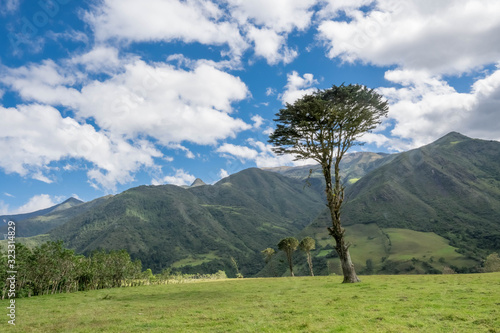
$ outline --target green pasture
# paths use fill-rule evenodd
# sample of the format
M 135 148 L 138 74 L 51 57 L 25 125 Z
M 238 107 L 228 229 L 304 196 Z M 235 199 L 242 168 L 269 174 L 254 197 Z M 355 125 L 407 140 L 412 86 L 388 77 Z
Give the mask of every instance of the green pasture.
M 183 284 L 174 284 L 111 289 L 67 294 L 50 295 L 16 300 L 16 327 L 7 324 L 8 317 L 4 314 L 0 328 L 2 332 L 342 332 L 500 332 L 500 273 L 462 275 L 433 275 L 361 276 L 362 283 L 343 285 L 340 276 L 281 278 L 239 279 Z M 6 313 L 7 300 L 3 300 L 0 304 Z

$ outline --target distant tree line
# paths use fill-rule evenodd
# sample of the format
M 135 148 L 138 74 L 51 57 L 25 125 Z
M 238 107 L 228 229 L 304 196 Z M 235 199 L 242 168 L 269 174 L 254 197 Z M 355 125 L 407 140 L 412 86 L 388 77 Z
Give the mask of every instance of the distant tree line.
M 97 250 L 86 256 L 75 254 L 73 250 L 65 249 L 62 241 L 48 242 L 31 249 L 20 243 L 16 243 L 15 254 L 15 268 L 8 267 L 8 257 L 0 254 L 0 279 L 1 299 L 5 298 L 10 288 L 9 271 L 16 271 L 15 293 L 17 298 L 51 294 L 72 292 L 149 284 L 183 283 L 195 280 L 220 279 L 227 278 L 226 272 L 220 270 L 213 274 L 182 274 L 178 272 L 172 272 L 172 268 L 166 268 L 159 274 L 153 274 L 150 268 L 142 272 L 142 265 L 140 260 L 132 260 L 127 250 L 115 250 L 111 251 Z
M 120 287 L 141 277 L 141 264 L 139 260 L 131 261 L 130 255 L 124 250 L 108 251 L 95 251 L 87 257 L 75 254 L 73 250 L 65 249 L 61 240 L 56 242 L 47 242 L 37 247 L 31 249 L 20 243 L 16 243 L 15 260 L 16 282 L 16 297 L 21 297 L 99 289 L 116 287 Z M 8 272 L 14 270 L 7 267 L 7 256 L 0 256 L 1 269 L 0 274 L 0 288 L 2 288 L 2 299 L 6 297 Z

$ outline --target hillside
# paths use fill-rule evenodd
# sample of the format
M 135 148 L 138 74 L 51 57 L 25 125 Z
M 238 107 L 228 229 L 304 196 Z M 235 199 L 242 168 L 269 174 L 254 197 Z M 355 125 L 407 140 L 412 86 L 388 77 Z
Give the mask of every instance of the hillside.
M 347 153 L 340 164 L 341 172 L 341 177 L 343 184 L 347 187 L 355 183 L 365 175 L 371 171 L 391 161 L 396 156 L 382 153 L 363 152 Z M 323 193 L 325 184 L 323 174 L 319 164 L 314 164 L 305 166 L 291 167 L 287 166 L 283 167 L 263 168 L 264 170 L 276 172 L 288 177 L 300 180 L 306 181 L 317 191 Z
M 474 270 L 488 254 L 500 251 L 500 142 L 471 139 L 458 133 L 451 133 L 435 142 L 423 147 L 395 155 L 388 162 L 373 170 L 347 188 L 346 193 L 347 200 L 343 210 L 343 223 L 347 228 L 346 238 L 354 244 L 351 248 L 352 257 L 359 271 L 384 273 L 441 271 L 445 266 L 451 266 L 460 271 Z M 336 255 L 331 247 L 332 241 L 325 228 L 330 224 L 328 214 L 324 211 L 316 221 L 302 231 L 297 237 L 314 236 L 319 243 L 314 253 L 316 265 L 321 272 L 337 271 L 338 265 L 333 263 Z M 333 265 L 331 270 L 327 266 L 330 261 Z
M 313 220 L 324 206 L 320 195 L 312 190 L 304 187 L 303 183 L 277 174 L 256 169 L 247 169 L 224 179 L 214 185 L 197 186 L 186 188 L 172 185 L 144 186 L 131 189 L 107 199 L 103 204 L 72 218 L 64 224 L 50 231 L 51 239 L 62 239 L 66 245 L 80 253 L 88 253 L 96 249 L 126 249 L 134 259 L 140 259 L 145 267 L 157 272 L 169 266 L 181 268 L 186 272 L 213 271 L 221 269 L 231 272 L 230 255 L 237 259 L 243 274 L 254 274 L 263 267 L 260 251 L 287 235 L 297 233 Z
M 0 222 L 13 220 L 12 221 L 16 222 L 16 236 L 21 237 L 28 237 L 43 233 L 49 230 L 57 224 L 43 222 L 39 223 L 36 221 L 47 221 L 52 219 L 52 216 L 56 216 L 60 214 L 60 212 L 83 204 L 83 201 L 74 198 L 70 198 L 65 201 L 57 205 L 41 210 L 29 213 L 13 215 L 8 215 L 0 216 Z M 2 223 L 0 226 L 0 234 L 6 233 L 7 229 L 6 224 Z
M 500 250 L 500 142 L 471 139 L 458 133 L 451 133 L 429 145 L 400 154 L 391 161 L 363 177 L 350 188 L 348 194 L 349 202 L 345 205 L 344 220 L 346 224 L 367 223 L 375 222 L 381 227 L 402 228 L 420 231 L 434 232 L 450 240 L 452 245 L 460 248 L 463 252 L 474 256 L 475 248 L 490 251 Z
M 152 268 L 156 273 L 169 266 L 191 273 L 224 270 L 231 274 L 235 271 L 229 259 L 234 256 L 244 276 L 255 274 L 263 268 L 262 250 L 276 245 L 281 238 L 293 235 L 298 237 L 313 236 L 318 244 L 314 253 L 314 264 L 319 274 L 338 272 L 332 238 L 327 234 L 328 217 L 325 211 L 321 175 L 314 165 L 296 168 L 248 169 L 223 179 L 214 185 L 207 185 L 198 179 L 189 188 L 170 185 L 137 187 L 114 196 L 105 197 L 64 209 L 64 205 L 49 212 L 18 222 L 18 237 L 39 235 L 25 239 L 26 243 L 60 239 L 79 253 L 88 253 L 96 249 L 127 249 L 134 259 L 141 259 L 144 268 Z M 409 273 L 440 272 L 446 265 L 462 272 L 473 271 L 489 253 L 500 251 L 500 142 L 469 139 L 459 133 L 451 133 L 431 144 L 403 153 L 391 155 L 368 153 L 349 154 L 345 157 L 343 175 L 347 188 L 343 217 L 354 261 L 359 271 L 366 273 Z M 296 258 L 298 266 L 306 264 L 300 255 Z M 305 186 L 308 176 L 311 187 Z M 279 274 L 286 272 L 286 266 Z

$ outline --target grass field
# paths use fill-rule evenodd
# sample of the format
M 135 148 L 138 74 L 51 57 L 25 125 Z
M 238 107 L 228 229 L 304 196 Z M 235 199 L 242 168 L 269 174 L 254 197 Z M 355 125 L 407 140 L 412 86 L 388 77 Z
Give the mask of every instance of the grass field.
M 16 328 L 8 327 L 7 316 L 1 315 L 0 331 L 25 332 L 500 332 L 500 273 L 468 275 L 427 275 L 363 276 L 360 284 L 342 285 L 340 276 L 225 280 L 221 281 L 114 289 L 35 297 L 16 300 Z M 0 301 L 1 308 L 6 312 L 7 301 Z

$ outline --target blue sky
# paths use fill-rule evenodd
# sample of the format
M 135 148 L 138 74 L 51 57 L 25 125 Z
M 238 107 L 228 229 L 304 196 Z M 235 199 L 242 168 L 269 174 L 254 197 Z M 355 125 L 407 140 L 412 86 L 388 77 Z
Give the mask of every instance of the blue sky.
M 295 164 L 289 156 L 275 156 L 266 140 L 273 129 L 273 116 L 285 104 L 315 90 L 345 83 L 359 83 L 375 89 L 391 102 L 389 116 L 379 128 L 362 138 L 366 145 L 355 150 L 399 152 L 427 144 L 454 130 L 475 138 L 500 140 L 500 2 L 493 0 L 400 1 L 390 0 L 219 0 L 109 0 L 93 1 L 55 0 L 0 0 L 0 214 L 28 212 L 50 206 L 73 196 L 86 201 L 143 184 L 190 184 L 197 176 L 209 184 L 248 167 L 264 167 Z

